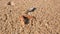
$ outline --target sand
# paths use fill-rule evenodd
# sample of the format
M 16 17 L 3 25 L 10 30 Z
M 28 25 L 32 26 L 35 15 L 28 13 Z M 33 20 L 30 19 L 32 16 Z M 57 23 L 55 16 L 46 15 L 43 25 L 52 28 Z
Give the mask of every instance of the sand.
M 60 0 L 0 0 L 0 34 L 60 34 Z M 35 7 L 37 9 L 33 11 L 35 12 L 30 12 L 26 15 L 34 16 L 36 18 L 28 21 L 30 22 L 27 24 L 23 24 L 25 25 L 21 26 L 22 24 L 21 25 L 22 21 L 21 23 L 20 18 L 19 16 L 24 15 L 26 14 L 24 13 L 28 12 L 26 11 L 32 7 Z

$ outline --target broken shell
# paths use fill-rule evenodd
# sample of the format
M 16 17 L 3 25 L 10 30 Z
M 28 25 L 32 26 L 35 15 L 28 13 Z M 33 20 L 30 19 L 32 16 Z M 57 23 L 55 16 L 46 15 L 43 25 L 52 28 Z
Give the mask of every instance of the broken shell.
M 25 26 L 23 25 L 28 24 L 30 19 L 33 18 L 32 16 L 28 15 L 23 15 L 21 16 L 20 17 L 20 21 L 22 26 Z
M 32 7 L 26 11 L 30 12 L 33 12 L 36 8 L 35 7 Z

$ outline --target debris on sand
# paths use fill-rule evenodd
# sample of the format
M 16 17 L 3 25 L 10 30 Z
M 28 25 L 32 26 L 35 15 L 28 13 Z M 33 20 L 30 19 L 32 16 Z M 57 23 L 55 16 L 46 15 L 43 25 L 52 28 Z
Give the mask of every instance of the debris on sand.
M 36 8 L 34 7 L 31 8 L 26 11 L 30 12 L 34 12 L 35 9 L 36 11 Z
M 33 12 L 37 9 L 34 7 L 32 7 L 28 9 L 26 13 L 27 15 L 29 12 Z
M 31 16 L 29 15 L 23 15 L 19 17 L 20 19 L 21 25 L 24 26 L 24 24 L 29 24 L 29 20 L 34 17 Z

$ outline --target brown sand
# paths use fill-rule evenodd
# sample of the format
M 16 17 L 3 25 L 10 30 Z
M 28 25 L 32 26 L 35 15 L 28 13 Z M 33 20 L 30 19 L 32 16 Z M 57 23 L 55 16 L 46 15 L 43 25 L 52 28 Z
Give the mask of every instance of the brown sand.
M 0 34 L 60 34 L 60 0 L 0 0 Z M 25 14 L 25 13 L 27 10 L 28 9 L 31 7 L 35 7 L 37 9 L 33 12 L 29 13 L 29 15 L 34 16 L 36 19 L 31 20 L 29 24 L 25 24 L 23 28 L 21 25 L 21 23 L 19 19 L 19 16 Z M 10 2 L 12 3 L 9 3 Z

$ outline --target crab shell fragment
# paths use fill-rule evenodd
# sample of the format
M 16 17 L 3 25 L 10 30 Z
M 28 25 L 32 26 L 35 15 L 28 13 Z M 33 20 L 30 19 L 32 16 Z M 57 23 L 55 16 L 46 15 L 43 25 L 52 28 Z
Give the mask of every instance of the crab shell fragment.
M 21 26 L 24 26 L 25 25 L 24 19 L 25 20 L 24 17 L 27 17 L 30 20 L 31 19 L 34 17 L 29 15 L 22 15 L 19 17 L 20 18 Z M 23 17 L 23 16 L 25 16 Z

